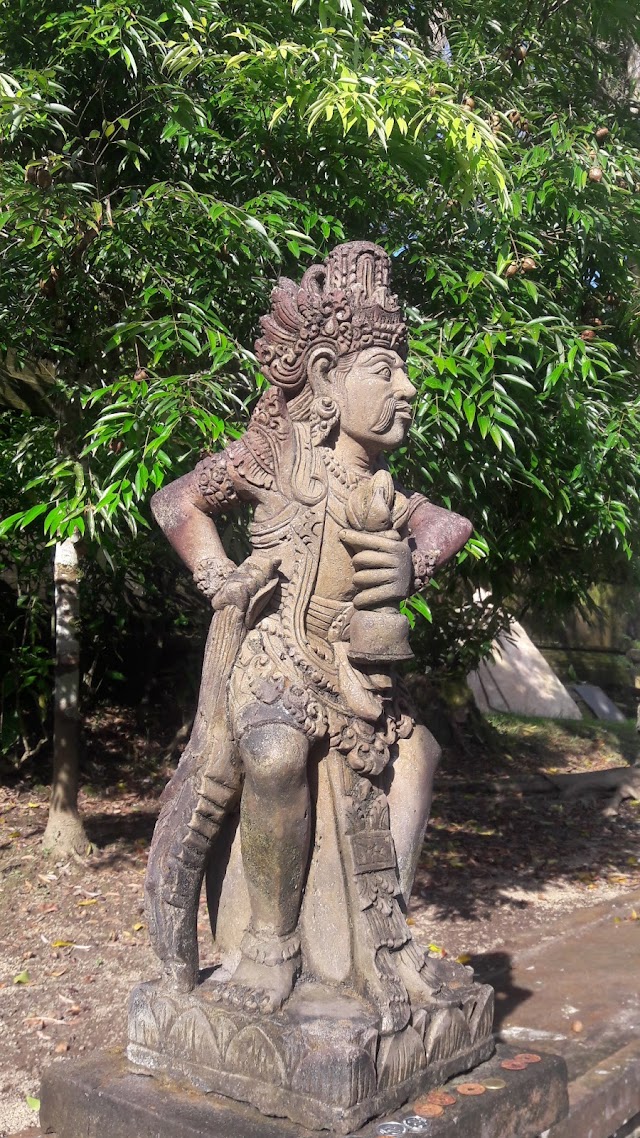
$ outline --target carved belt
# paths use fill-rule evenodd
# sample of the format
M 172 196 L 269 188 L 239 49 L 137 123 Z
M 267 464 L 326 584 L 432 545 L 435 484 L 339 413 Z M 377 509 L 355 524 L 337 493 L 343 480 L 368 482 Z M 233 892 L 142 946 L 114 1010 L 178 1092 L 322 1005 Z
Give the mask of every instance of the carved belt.
M 348 639 L 349 631 L 349 624 L 354 610 L 352 603 L 324 598 L 314 593 L 309 602 L 306 618 L 307 632 L 322 640 L 331 642 Z

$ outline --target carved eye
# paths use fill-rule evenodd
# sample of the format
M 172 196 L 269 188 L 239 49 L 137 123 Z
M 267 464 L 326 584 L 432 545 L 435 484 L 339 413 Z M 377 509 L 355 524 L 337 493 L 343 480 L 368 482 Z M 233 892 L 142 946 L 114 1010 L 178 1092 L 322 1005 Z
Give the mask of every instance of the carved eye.
M 391 368 L 388 366 L 384 366 L 379 372 L 380 375 L 384 380 L 389 381 L 392 375 Z

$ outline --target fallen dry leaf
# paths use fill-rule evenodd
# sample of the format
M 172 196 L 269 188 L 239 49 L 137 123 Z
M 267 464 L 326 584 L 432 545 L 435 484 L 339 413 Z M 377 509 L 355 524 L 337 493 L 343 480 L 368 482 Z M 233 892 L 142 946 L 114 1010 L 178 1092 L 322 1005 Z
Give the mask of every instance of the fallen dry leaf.
M 575 1020 L 571 1025 L 571 1030 L 577 1034 L 583 1032 L 583 1024 L 580 1020 Z
M 60 1054 L 67 1052 L 70 1048 L 70 1044 L 66 1041 L 61 1041 L 55 1046 L 54 1051 L 55 1053 Z

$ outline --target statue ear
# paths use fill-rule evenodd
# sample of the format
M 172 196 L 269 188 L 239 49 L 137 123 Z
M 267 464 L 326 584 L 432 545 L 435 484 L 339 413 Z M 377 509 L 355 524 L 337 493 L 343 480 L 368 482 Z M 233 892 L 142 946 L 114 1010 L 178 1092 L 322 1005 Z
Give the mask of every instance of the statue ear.
M 309 355 L 307 365 L 307 378 L 314 395 L 321 396 L 329 393 L 332 386 L 332 377 L 336 364 L 336 351 L 328 344 L 320 344 L 313 348 Z

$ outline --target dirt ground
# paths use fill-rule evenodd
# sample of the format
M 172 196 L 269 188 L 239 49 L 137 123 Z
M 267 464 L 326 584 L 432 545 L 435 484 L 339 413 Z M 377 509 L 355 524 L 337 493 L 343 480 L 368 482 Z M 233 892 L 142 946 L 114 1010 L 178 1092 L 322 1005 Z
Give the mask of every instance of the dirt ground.
M 79 800 L 93 849 L 84 863 L 44 856 L 40 845 L 47 814 L 47 788 L 31 778 L 0 790 L 0 1017 L 3 1045 L 0 1055 L 0 1134 L 10 1134 L 35 1122 L 34 1105 L 42 1067 L 59 1057 L 122 1044 L 125 1036 L 127 996 L 135 981 L 158 972 L 148 942 L 143 910 L 143 882 L 147 851 L 157 811 L 157 799 L 169 771 L 161 748 L 136 727 L 133 713 L 108 710 L 93 718 L 88 730 L 84 788 Z M 559 724 L 495 717 L 489 742 L 445 752 L 437 782 L 432 820 L 420 863 L 410 918 L 421 940 L 453 956 L 473 955 L 535 937 L 553 917 L 636 891 L 640 887 L 639 802 L 624 802 L 616 818 L 603 818 L 599 801 L 564 802 L 554 795 L 528 795 L 517 789 L 513 776 L 603 769 L 635 759 L 637 739 L 630 725 L 606 729 L 597 724 Z M 201 953 L 204 964 L 214 960 L 204 904 L 201 908 Z M 476 788 L 485 778 L 499 784 L 499 792 L 485 795 Z

